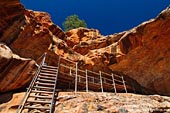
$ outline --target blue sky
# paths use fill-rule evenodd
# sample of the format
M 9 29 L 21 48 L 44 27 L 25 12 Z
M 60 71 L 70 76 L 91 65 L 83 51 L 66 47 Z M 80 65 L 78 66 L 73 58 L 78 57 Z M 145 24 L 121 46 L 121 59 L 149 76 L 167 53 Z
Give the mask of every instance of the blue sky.
M 48 12 L 51 16 L 53 22 L 61 27 L 62 27 L 62 24 L 66 17 L 73 14 L 78 14 L 79 18 L 85 20 L 88 26 L 88 28 L 93 28 L 97 29 L 102 33 L 100 34 L 107 35 L 112 34 L 126 30 L 130 29 L 138 25 L 143 22 L 155 17 L 164 9 L 170 4 L 170 0 L 47 0 L 20 0 L 24 5 L 26 9 L 32 9 L 32 10 Z

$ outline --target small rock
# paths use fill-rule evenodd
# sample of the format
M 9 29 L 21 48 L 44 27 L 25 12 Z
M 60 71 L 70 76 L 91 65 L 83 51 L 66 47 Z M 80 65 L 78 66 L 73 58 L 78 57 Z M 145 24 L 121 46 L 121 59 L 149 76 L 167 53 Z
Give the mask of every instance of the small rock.
M 129 111 L 124 108 L 120 108 L 118 111 L 118 113 L 129 113 L 127 112 Z
M 164 97 L 163 99 L 160 95 L 154 95 L 150 96 L 150 98 L 155 100 L 159 102 L 163 102 L 164 101 Z
M 99 105 L 97 105 L 97 111 L 103 111 L 105 108 L 103 106 Z

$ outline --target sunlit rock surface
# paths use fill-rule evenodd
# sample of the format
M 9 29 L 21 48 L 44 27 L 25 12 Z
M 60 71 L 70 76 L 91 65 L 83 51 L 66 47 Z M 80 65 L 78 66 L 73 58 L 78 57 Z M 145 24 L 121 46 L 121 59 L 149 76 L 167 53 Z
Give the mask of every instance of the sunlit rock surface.
M 116 71 L 124 74 L 125 75 L 130 77 L 137 81 L 138 83 L 147 88 L 150 90 L 156 91 L 157 93 L 166 95 L 170 95 L 170 81 L 170 69 L 169 71 L 170 63 L 170 8 L 166 8 L 161 14 L 159 14 L 157 18 L 143 23 L 137 27 L 132 29 L 132 30 L 126 32 L 126 33 L 118 43 L 121 53 L 125 54 L 122 60 L 115 64 L 110 65 L 109 67 L 114 71 Z
M 6 45 L 2 44 L 0 44 L 0 93 L 3 92 L 5 92 L 21 88 L 29 84 L 30 80 L 32 79 L 34 74 L 35 74 L 35 70 L 37 67 L 35 65 L 35 61 L 32 60 L 27 58 L 22 58 L 12 53 L 12 52 Z
M 5 1 L 1 0 L 0 5 L 0 19 L 0 41 L 6 44 L 13 52 L 6 52 L 10 55 L 4 56 L 3 52 L 2 54 L 3 58 L 1 60 L 0 69 L 3 69 L 3 71 L 8 70 L 8 72 L 1 72 L 1 76 L 6 80 L 5 77 L 10 76 L 10 69 L 14 69 L 18 68 L 17 65 L 10 64 L 11 59 L 15 59 L 13 62 L 21 62 L 23 61 L 12 57 L 14 53 L 24 58 L 29 58 L 34 60 L 38 62 L 39 58 L 44 52 L 48 52 L 49 56 L 52 56 L 48 60 L 49 64 L 56 64 L 57 56 L 60 55 L 68 59 L 79 62 L 78 64 L 80 69 L 87 69 L 99 72 L 99 70 L 110 73 L 114 72 L 120 75 L 124 75 L 126 79 L 130 79 L 134 84 L 139 83 L 145 89 L 144 92 L 147 93 L 157 93 L 165 95 L 170 95 L 169 81 L 170 81 L 169 69 L 170 65 L 169 54 L 170 54 L 169 50 L 170 48 L 169 44 L 170 30 L 170 12 L 169 7 L 165 10 L 156 18 L 143 23 L 140 25 L 130 30 L 106 36 L 101 35 L 98 30 L 94 29 L 80 28 L 71 30 L 65 33 L 56 25 L 52 22 L 49 13 L 26 10 L 24 8 L 18 0 L 11 0 Z M 32 65 L 32 61 L 24 60 L 22 64 L 17 64 L 24 68 L 19 70 L 20 73 L 15 72 L 19 78 L 22 76 L 28 76 L 25 74 L 21 75 L 27 70 L 26 66 Z M 26 81 L 30 81 L 32 79 L 27 79 L 29 80 L 23 81 L 23 86 L 25 85 Z M 9 68 L 7 68 L 9 64 Z

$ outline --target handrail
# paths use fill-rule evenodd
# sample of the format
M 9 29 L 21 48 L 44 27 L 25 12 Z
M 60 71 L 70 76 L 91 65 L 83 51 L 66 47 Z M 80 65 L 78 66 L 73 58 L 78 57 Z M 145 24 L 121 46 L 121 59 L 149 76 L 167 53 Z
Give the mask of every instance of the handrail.
M 65 64 L 61 64 L 61 66 L 63 66 L 65 68 L 74 70 L 74 72 L 81 72 L 85 74 L 85 76 L 75 74 L 71 73 L 73 74 L 71 75 L 76 77 L 75 82 L 77 82 L 77 76 L 80 80 L 81 78 L 83 79 L 87 79 L 86 82 L 88 79 L 90 84 L 91 82 L 95 84 L 101 84 L 101 89 L 103 93 L 103 84 L 108 84 L 110 83 L 106 83 L 106 81 L 111 83 L 110 85 L 114 85 L 115 93 L 116 92 L 117 92 L 115 88 L 115 85 L 118 84 L 120 85 L 121 84 L 124 86 L 125 90 L 126 94 L 127 93 L 126 84 L 125 86 L 126 81 L 124 81 L 123 76 L 120 76 L 114 73 L 112 73 L 110 74 L 105 72 L 99 71 L 99 73 L 89 70 L 86 69 L 86 72 L 85 70 L 77 69 L 76 67 L 74 68 L 70 68 L 70 66 L 68 66 Z M 89 73 L 94 74 L 99 76 L 101 78 L 97 78 L 93 76 L 94 77 L 90 76 L 86 77 L 86 73 L 87 74 Z M 109 77 L 103 76 L 105 75 L 110 76 L 112 79 L 107 78 Z M 75 83 L 75 91 L 77 91 L 77 86 Z M 112 77 L 117 77 L 117 79 L 113 79 L 114 78 Z M 68 60 L 64 58 L 65 60 L 69 61 L 71 60 Z M 63 73 L 64 74 L 68 75 L 69 74 Z M 114 84 L 113 83 L 110 82 L 114 82 Z M 95 82 L 98 81 L 97 83 Z M 75 61 L 74 63 L 76 63 Z M 122 80 L 119 80 L 120 79 Z
M 103 75 L 104 74 L 109 76 L 112 75 L 105 72 L 102 71 Z M 122 77 L 116 74 L 113 75 L 120 78 Z
M 63 64 L 59 64 L 62 66 L 68 69 L 70 69 L 70 67 Z M 97 75 L 98 75 L 100 74 L 89 70 L 86 71 L 93 73 Z M 113 81 L 105 77 L 101 77 L 107 80 L 111 81 Z M 77 70 L 85 73 L 85 71 L 80 69 Z M 123 83 L 123 82 L 119 80 L 114 80 L 121 83 Z M 73 67 L 72 70 L 75 70 Z M 90 76 L 87 77 L 90 78 Z M 67 73 L 62 73 L 65 74 Z M 102 73 L 103 73 L 103 72 L 102 71 Z M 74 75 L 74 74 L 73 73 L 73 75 Z M 115 75 L 115 74 L 114 73 L 114 75 Z M 125 82 L 126 82 L 126 81 L 125 80 Z
M 87 71 L 96 75 L 101 75 L 99 73 L 89 70 Z
M 99 73 L 91 71 L 92 70 L 88 70 L 88 72 L 98 75 L 99 75 Z M 60 65 L 62 65 L 64 67 L 69 69 L 70 67 L 65 65 L 61 63 Z M 85 73 L 85 71 L 80 69 L 77 70 L 84 73 Z M 73 67 L 72 70 L 75 70 Z
M 109 76 L 110 76 L 110 74 L 103 72 L 101 73 Z
M 58 62 L 58 66 L 57 70 L 55 83 L 54 86 L 53 94 L 51 104 L 50 113 L 53 113 L 54 109 L 55 100 L 55 96 L 57 88 L 57 85 L 59 73 L 68 75 L 65 77 L 71 76 L 71 80 L 73 76 L 74 78 L 75 76 L 75 93 L 77 92 L 78 82 L 81 83 L 86 84 L 86 91 L 88 91 L 88 83 L 92 85 L 100 85 L 101 91 L 104 92 L 104 87 L 108 86 L 109 88 L 112 84 L 115 90 L 115 94 L 117 92 L 116 89 L 116 85 L 123 85 L 126 93 L 127 93 L 126 85 L 123 76 L 121 76 L 122 80 L 122 81 L 119 79 L 121 77 L 117 75 L 112 73 L 111 75 L 105 72 L 99 71 L 99 73 L 89 70 L 84 70 L 78 69 L 78 62 L 74 62 L 70 60 L 64 58 L 60 56 L 59 55 Z M 37 63 L 38 67 L 38 68 L 33 79 L 30 84 L 24 96 L 24 97 L 21 102 L 16 113 L 21 113 L 24 108 L 25 104 L 25 103 L 28 99 L 31 92 L 32 87 L 34 86 L 35 82 L 36 81 L 43 65 L 44 67 L 45 65 L 47 54 L 47 53 L 42 54 L 37 60 L 43 58 L 39 66 Z M 63 59 L 70 62 L 70 61 L 76 64 L 76 66 L 75 67 L 69 66 L 65 64 L 61 63 L 61 59 Z M 60 68 L 62 66 L 65 68 L 61 68 L 67 71 L 61 71 Z M 71 74 L 67 73 L 64 73 L 68 71 L 69 73 L 69 69 Z M 119 78 L 115 79 L 114 80 L 114 76 Z M 98 75 L 100 76 L 95 76 L 92 74 Z M 72 71 L 73 69 L 73 73 Z M 89 77 L 88 75 L 89 73 Z M 79 73 L 80 72 L 82 73 Z M 67 78 L 66 79 L 67 81 Z

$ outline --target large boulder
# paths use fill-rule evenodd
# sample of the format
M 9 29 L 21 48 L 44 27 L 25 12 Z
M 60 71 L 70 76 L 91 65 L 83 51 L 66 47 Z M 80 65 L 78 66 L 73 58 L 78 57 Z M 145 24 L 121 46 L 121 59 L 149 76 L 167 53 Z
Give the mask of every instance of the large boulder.
M 12 51 L 6 45 L 2 44 L 0 44 L 0 87 L 0 92 L 5 92 L 21 88 L 27 85 L 33 77 L 35 72 L 36 67 L 35 65 L 35 61 L 32 60 L 27 58 L 22 58 L 12 53 Z

